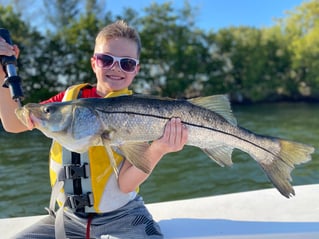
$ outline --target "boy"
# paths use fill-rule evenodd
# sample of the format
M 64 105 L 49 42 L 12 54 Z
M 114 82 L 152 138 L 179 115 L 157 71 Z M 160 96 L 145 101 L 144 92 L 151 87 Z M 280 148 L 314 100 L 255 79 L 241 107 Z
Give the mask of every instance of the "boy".
M 138 187 L 150 176 L 132 165 L 120 155 L 113 152 L 119 169 L 118 179 L 115 175 L 104 148 L 100 146 L 91 148 L 87 153 L 79 154 L 68 151 L 56 142 L 53 141 L 50 154 L 50 176 L 52 191 L 50 206 L 49 210 L 50 214 L 44 220 L 23 232 L 16 238 L 135 238 L 163 238 L 158 225 L 152 218 L 146 208 L 142 199 L 138 194 Z M 132 93 L 128 88 L 140 69 L 139 60 L 141 48 L 140 38 L 137 32 L 121 20 L 107 26 L 100 31 L 96 38 L 94 54 L 91 60 L 91 65 L 97 79 L 96 87 L 86 84 L 73 86 L 42 103 L 66 101 L 78 98 L 101 97 L 114 97 Z M 150 144 L 146 154 L 153 169 L 159 161 L 165 154 L 181 150 L 187 141 L 187 130 L 177 118 L 173 118 L 167 123 L 162 137 Z M 0 115 L 3 126 L 7 132 L 20 132 L 28 130 L 15 116 L 14 111 L 18 106 L 11 98 L 9 91 L 4 88 L 0 88 Z M 0 39 L 0 55 L 19 55 L 19 49 L 15 46 L 10 46 Z M 1 67 L 0 72 L 0 79 L 4 80 L 5 74 Z M 54 209 L 56 200 L 60 208 L 56 213 Z

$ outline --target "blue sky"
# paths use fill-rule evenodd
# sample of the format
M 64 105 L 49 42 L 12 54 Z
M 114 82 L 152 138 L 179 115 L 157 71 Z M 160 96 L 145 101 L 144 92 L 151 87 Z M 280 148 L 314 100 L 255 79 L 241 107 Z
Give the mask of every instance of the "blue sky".
M 251 26 L 259 28 L 273 26 L 275 18 L 282 18 L 286 16 L 284 12 L 291 10 L 305 2 L 308 2 L 312 0 L 188 0 L 191 6 L 198 8 L 198 15 L 196 19 L 196 26 L 204 30 L 219 30 L 220 28 L 234 26 Z M 111 12 L 116 15 L 122 13 L 125 6 L 140 11 L 146 7 L 150 6 L 152 2 L 155 2 L 161 4 L 165 2 L 171 2 L 176 10 L 183 7 L 184 3 L 184 0 L 106 0 L 98 0 L 100 3 L 102 8 Z M 32 24 L 39 28 L 43 23 L 45 14 L 38 8 L 34 5 L 43 6 L 42 2 L 47 0 L 32 0 L 33 4 L 30 8 L 30 1 L 17 1 L 20 6 L 20 9 L 24 9 L 23 15 L 30 20 Z M 11 0 L 0 0 L 0 4 L 6 5 L 15 1 Z
M 310 0 L 230 0 L 189 0 L 190 5 L 199 7 L 199 12 L 197 18 L 197 26 L 202 29 L 207 30 L 217 30 L 224 27 L 245 25 L 243 26 L 268 27 L 274 24 L 273 18 L 281 18 L 285 17 L 285 11 L 292 10 L 296 7 Z M 136 9 L 143 9 L 148 6 L 153 2 L 159 3 L 168 2 L 168 0 L 138 0 L 134 1 L 120 0 L 114 1 L 106 1 L 106 8 L 114 13 L 114 14 L 121 13 L 124 6 Z M 171 0 L 171 2 L 175 8 L 180 8 L 184 5 L 184 0 Z

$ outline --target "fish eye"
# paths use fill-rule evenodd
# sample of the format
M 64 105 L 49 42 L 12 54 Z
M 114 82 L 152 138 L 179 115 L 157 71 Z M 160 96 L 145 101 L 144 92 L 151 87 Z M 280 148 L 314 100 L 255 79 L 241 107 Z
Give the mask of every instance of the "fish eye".
M 47 106 L 46 105 L 43 109 L 43 112 L 46 113 L 51 113 L 51 107 Z

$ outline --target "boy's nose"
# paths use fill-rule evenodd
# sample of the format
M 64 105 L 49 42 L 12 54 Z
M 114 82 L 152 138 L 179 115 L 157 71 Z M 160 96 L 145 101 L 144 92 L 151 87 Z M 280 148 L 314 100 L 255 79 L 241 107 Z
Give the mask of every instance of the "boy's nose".
M 119 64 L 121 64 L 117 61 L 115 61 L 112 66 L 111 69 L 121 70 L 121 68 Z

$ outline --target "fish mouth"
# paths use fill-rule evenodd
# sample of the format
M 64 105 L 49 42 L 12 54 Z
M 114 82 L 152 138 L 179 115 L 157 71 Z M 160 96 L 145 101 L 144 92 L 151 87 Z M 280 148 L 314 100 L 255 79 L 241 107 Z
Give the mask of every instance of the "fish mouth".
M 31 129 L 35 128 L 35 121 L 36 119 L 30 111 L 25 109 L 26 108 L 18 108 L 15 112 L 19 120 L 30 130 L 33 130 Z

